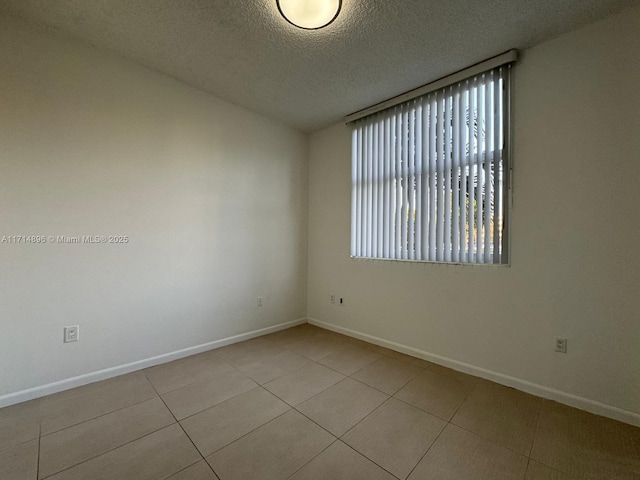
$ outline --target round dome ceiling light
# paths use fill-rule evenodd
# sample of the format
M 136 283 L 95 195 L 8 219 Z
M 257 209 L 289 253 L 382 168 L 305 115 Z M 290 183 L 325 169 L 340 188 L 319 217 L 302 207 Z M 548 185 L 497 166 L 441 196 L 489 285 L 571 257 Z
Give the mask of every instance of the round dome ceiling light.
M 342 0 L 276 0 L 278 8 L 282 16 L 290 23 L 299 28 L 312 30 L 322 28 L 333 22 L 340 12 Z

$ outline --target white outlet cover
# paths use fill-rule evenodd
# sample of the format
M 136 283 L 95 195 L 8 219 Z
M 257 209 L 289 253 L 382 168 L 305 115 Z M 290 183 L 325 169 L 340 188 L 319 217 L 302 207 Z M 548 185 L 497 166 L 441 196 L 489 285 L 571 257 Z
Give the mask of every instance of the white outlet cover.
M 64 327 L 64 343 L 66 343 L 75 342 L 79 340 L 79 326 L 77 325 L 73 325 L 75 326 L 70 326 Z

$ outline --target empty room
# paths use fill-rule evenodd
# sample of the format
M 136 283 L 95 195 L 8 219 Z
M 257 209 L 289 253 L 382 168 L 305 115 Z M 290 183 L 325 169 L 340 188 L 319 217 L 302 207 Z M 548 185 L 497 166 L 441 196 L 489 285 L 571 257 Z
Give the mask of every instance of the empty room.
M 636 0 L 433 1 L 425 0 L 0 0 L 0 480 L 640 480 L 640 3 Z

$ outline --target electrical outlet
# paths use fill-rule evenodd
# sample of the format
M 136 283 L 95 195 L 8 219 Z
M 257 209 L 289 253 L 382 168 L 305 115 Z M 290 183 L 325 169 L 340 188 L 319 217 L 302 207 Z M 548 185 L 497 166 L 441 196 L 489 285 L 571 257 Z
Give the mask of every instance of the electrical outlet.
M 263 306 L 263 298 L 261 297 L 257 297 L 257 306 L 259 307 Z
M 562 337 L 556 337 L 555 342 L 555 351 L 558 352 L 563 353 L 567 353 L 567 339 Z
M 66 343 L 75 342 L 79 340 L 79 326 L 77 325 L 73 325 L 75 326 L 70 326 L 64 327 L 64 343 Z
M 343 297 L 339 297 L 338 302 L 340 306 L 344 306 L 344 299 Z
M 330 303 L 335 304 L 335 294 L 331 293 L 333 294 L 330 294 Z

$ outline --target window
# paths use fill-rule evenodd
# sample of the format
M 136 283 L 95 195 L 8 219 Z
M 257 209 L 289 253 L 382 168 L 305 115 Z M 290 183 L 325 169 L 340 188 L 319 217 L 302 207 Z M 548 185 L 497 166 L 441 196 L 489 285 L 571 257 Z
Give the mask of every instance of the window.
M 509 65 L 502 65 L 359 119 L 353 123 L 352 146 L 352 216 L 351 253 L 352 257 L 456 263 L 502 264 L 508 263 L 506 227 L 508 208 L 508 135 L 509 101 L 508 97 Z

